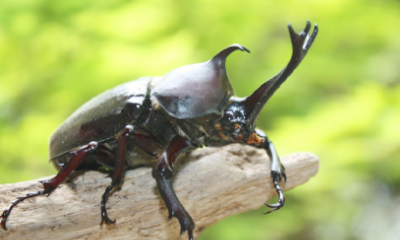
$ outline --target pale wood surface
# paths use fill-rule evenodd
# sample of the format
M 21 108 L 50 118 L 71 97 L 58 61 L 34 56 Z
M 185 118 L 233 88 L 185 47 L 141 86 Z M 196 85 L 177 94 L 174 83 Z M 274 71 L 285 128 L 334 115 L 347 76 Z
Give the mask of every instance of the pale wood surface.
M 151 175 L 151 168 L 142 168 L 126 171 L 124 182 L 120 191 L 115 191 L 109 198 L 107 206 L 110 219 L 117 219 L 117 224 L 110 226 L 100 225 L 100 200 L 105 189 L 110 183 L 110 178 L 105 178 L 105 174 L 94 171 L 79 173 L 69 184 L 62 184 L 48 197 L 42 196 L 27 200 L 16 207 L 7 221 L 8 231 L 0 230 L 0 239 L 149 239 L 187 239 L 187 233 L 179 237 L 180 227 L 178 221 L 174 218 L 171 222 L 167 220 L 168 212 L 157 191 L 155 182 Z M 176 177 L 174 181 L 174 187 L 179 198 L 196 223 L 195 235 L 196 239 L 201 230 L 223 218 L 242 212 L 259 208 L 267 200 L 276 195 L 270 177 L 270 162 L 264 151 L 241 145 L 235 144 L 221 148 L 206 148 L 193 151 L 181 160 L 182 164 L 176 167 Z M 282 189 L 287 190 L 306 182 L 317 173 L 319 160 L 313 153 L 296 153 L 280 158 L 285 166 L 288 179 L 286 183 L 282 183 Z M 31 181 L 0 185 L 0 209 L 2 210 L 13 200 L 18 196 L 41 189 L 40 179 Z

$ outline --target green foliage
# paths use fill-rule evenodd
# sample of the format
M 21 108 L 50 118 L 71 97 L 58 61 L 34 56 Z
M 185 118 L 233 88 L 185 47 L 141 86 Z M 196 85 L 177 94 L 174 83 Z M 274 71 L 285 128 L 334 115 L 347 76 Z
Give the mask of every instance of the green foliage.
M 47 140 L 51 133 L 75 109 L 95 95 L 120 83 L 143 76 L 162 75 L 178 66 L 207 60 L 223 47 L 235 42 L 241 43 L 251 50 L 252 54 L 234 53 L 228 60 L 227 67 L 233 85 L 239 96 L 247 96 L 261 84 L 280 70 L 289 60 L 291 49 L 286 23 L 291 22 L 296 31 L 303 30 L 306 19 L 319 24 L 320 32 L 314 45 L 301 65 L 270 101 L 258 119 L 258 126 L 266 131 L 282 155 L 297 151 L 312 151 L 321 158 L 319 174 L 306 184 L 288 192 L 286 208 L 267 216 L 262 216 L 264 208 L 229 218 L 204 231 L 200 239 L 389 239 L 399 232 L 400 219 L 394 214 L 400 210 L 397 203 L 400 199 L 400 70 L 400 33 L 397 29 L 400 22 L 400 3 L 394 0 L 378 1 L 345 0 L 311 1 L 204 0 L 200 1 L 114 1 L 108 0 L 96 1 L 2 0 L 0 4 L 0 183 L 18 182 L 56 173 L 47 161 Z M 393 211 L 385 210 L 388 205 Z

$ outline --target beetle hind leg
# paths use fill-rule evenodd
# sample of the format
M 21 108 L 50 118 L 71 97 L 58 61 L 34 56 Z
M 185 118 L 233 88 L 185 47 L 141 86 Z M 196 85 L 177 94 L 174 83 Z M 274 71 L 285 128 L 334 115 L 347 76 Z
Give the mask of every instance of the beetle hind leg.
M 112 181 L 111 185 L 107 187 L 102 197 L 101 206 L 101 215 L 102 219 L 100 225 L 104 223 L 108 224 L 112 224 L 116 223 L 116 220 L 111 220 L 108 216 L 106 206 L 106 202 L 109 195 L 113 188 L 120 185 L 124 171 L 125 159 L 126 153 L 127 137 L 133 133 L 134 127 L 131 125 L 127 125 L 122 133 L 118 138 L 116 158 L 116 166 L 113 172 L 109 176 L 111 177 Z
M 119 182 L 113 181 L 111 185 L 107 187 L 102 197 L 101 206 L 101 213 L 102 219 L 100 225 L 104 224 L 102 223 L 110 224 L 114 224 L 116 223 L 116 219 L 112 220 L 109 218 L 107 212 L 106 207 L 106 203 L 108 196 L 113 188 L 117 185 L 119 184 Z
M 35 197 L 37 196 L 44 195 L 45 193 L 44 189 L 39 191 L 26 194 L 26 196 L 17 197 L 17 199 L 12 202 L 3 212 L 0 217 L 1 219 L 1 228 L 2 228 L 7 231 L 6 222 L 7 219 L 11 213 L 12 209 L 21 202 L 29 198 Z
M 28 193 L 24 196 L 19 197 L 15 200 L 4 210 L 0 216 L 1 222 L 1 228 L 7 231 L 6 223 L 7 219 L 11 213 L 12 209 L 16 206 L 21 202 L 27 199 L 47 194 L 50 195 L 70 174 L 70 173 L 80 165 L 87 154 L 92 152 L 96 150 L 98 145 L 97 142 L 92 142 L 80 148 L 75 151 L 71 152 L 72 156 L 70 160 L 63 165 L 56 176 L 49 180 L 40 181 L 43 185 L 44 189 L 37 192 Z

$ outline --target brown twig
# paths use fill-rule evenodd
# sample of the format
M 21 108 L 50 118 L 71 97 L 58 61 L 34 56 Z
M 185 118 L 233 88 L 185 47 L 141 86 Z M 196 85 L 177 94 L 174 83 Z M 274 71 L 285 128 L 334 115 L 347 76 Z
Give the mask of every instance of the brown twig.
M 110 184 L 110 179 L 105 177 L 104 173 L 94 171 L 80 172 L 69 184 L 63 184 L 48 197 L 37 197 L 26 201 L 18 205 L 13 211 L 7 222 L 8 231 L 0 230 L 0 239 L 142 239 L 187 239 L 186 233 L 179 238 L 180 226 L 176 219 L 167 221 L 168 212 L 157 191 L 155 182 L 151 175 L 151 168 L 142 168 L 127 171 L 120 191 L 115 191 L 109 198 L 107 206 L 110 217 L 117 220 L 116 224 L 108 226 L 104 225 L 100 226 L 100 200 L 105 188 Z M 201 230 L 223 218 L 242 212 L 259 208 L 267 200 L 276 195 L 275 191 L 271 182 L 269 160 L 264 151 L 247 146 L 235 144 L 221 148 L 205 148 L 194 151 L 182 159 L 182 164 L 177 166 L 174 187 L 181 202 L 196 222 L 195 237 L 199 235 Z M 318 159 L 313 153 L 295 153 L 281 158 L 287 173 L 287 182 L 282 184 L 282 189 L 287 190 L 306 182 L 318 172 Z M 36 180 L 31 181 L 0 185 L 0 209 L 4 209 L 13 200 L 18 196 L 41 189 L 41 184 Z

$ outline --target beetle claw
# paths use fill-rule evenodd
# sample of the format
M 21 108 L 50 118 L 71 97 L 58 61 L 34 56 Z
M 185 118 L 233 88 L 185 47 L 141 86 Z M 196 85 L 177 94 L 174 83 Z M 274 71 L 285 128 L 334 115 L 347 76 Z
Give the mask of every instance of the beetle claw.
M 1 228 L 4 228 L 2 229 L 7 230 L 6 223 L 6 221 L 10 213 L 11 212 L 7 209 L 5 210 L 4 210 L 0 217 L 1 219 Z
M 195 227 L 195 225 L 192 219 L 186 212 L 179 209 L 175 210 L 169 211 L 169 215 L 168 219 L 170 220 L 174 217 L 176 217 L 178 220 L 181 226 L 180 236 L 181 235 L 183 235 L 187 230 L 188 234 L 189 240 L 194 240 L 193 233 L 193 231 Z
M 283 170 L 283 172 L 277 172 L 273 171 L 272 173 L 271 171 L 271 178 L 274 179 L 276 178 L 277 182 L 281 182 L 283 179 L 285 183 L 287 179 L 286 174 Z
M 273 204 L 269 204 L 266 202 L 264 202 L 264 206 L 265 205 L 270 208 L 272 208 L 272 209 L 264 213 L 264 214 L 268 214 L 280 209 L 280 208 L 284 206 L 284 199 L 282 202 L 281 199 L 279 199 L 277 203 Z
M 285 175 L 284 171 L 282 175 L 278 174 L 274 175 L 273 178 L 273 182 L 275 186 L 276 192 L 278 193 L 279 197 L 279 199 L 277 203 L 272 204 L 264 203 L 267 207 L 272 208 L 270 211 L 264 213 L 264 214 L 268 214 L 280 209 L 281 208 L 283 207 L 285 202 L 285 198 L 283 194 L 282 190 L 278 182 L 279 181 L 281 181 L 282 176 L 286 182 L 286 173 Z
M 285 171 L 282 175 L 284 179 L 284 182 L 287 182 L 287 179 Z
M 195 227 L 195 225 L 192 219 L 188 213 L 182 208 L 176 206 L 171 208 L 168 205 L 169 213 L 168 220 L 170 220 L 174 217 L 177 218 L 180 224 L 181 228 L 180 235 L 183 235 L 186 231 L 188 232 L 189 240 L 194 240 L 193 233 L 193 231 Z
M 103 212 L 102 217 L 102 219 L 100 225 L 102 225 L 104 223 L 108 225 L 114 224 L 116 223 L 116 219 L 112 220 L 109 218 L 108 217 L 106 213 L 104 214 Z
M 189 229 L 187 230 L 188 232 L 189 240 L 194 240 L 193 233 L 193 229 Z

